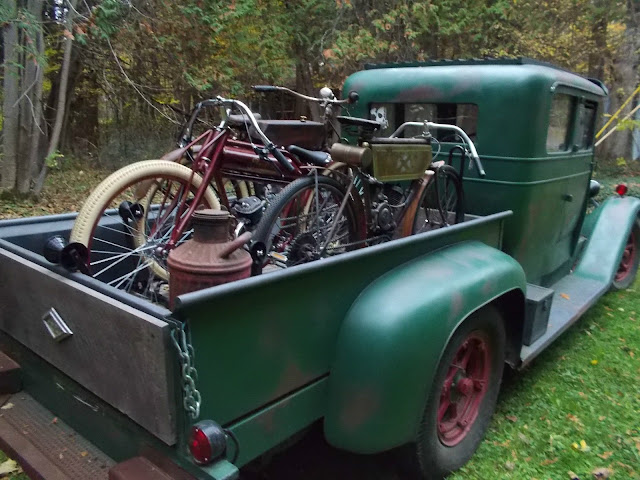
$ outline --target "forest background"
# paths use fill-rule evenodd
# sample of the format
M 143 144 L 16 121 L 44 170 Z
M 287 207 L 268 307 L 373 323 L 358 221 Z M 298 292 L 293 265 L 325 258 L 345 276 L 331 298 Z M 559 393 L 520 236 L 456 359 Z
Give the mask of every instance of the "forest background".
M 157 156 L 171 148 L 184 115 L 198 100 L 217 95 L 233 96 L 254 104 L 253 84 L 280 84 L 314 96 L 325 84 L 338 93 L 345 78 L 369 62 L 394 62 L 481 57 L 524 56 L 549 62 L 590 77 L 602 79 L 611 91 L 606 110 L 612 114 L 640 84 L 640 0 L 225 0 L 0 0 L 1 50 L 3 61 L 0 172 L 0 188 L 5 196 L 38 196 L 49 171 L 74 163 L 102 170 Z M 596 152 L 601 164 L 629 164 L 634 152 L 634 132 L 640 124 L 632 118 L 624 120 Z M 272 100 L 278 115 L 316 115 L 306 106 L 283 98 Z M 638 96 L 625 107 L 625 115 L 638 105 Z

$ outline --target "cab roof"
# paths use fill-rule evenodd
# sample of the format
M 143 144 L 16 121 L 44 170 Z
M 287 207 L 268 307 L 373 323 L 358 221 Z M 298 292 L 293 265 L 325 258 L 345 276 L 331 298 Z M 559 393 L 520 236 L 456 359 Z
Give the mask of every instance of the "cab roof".
M 551 64 L 527 58 L 497 58 L 469 59 L 377 64 L 367 64 L 364 71 L 357 72 L 348 79 L 351 88 L 360 91 L 361 82 L 366 82 L 367 90 L 381 88 L 386 90 L 393 85 L 406 92 L 412 85 L 416 87 L 429 85 L 432 94 L 441 89 L 448 91 L 448 97 L 455 92 L 466 92 L 466 98 L 475 92 L 479 95 L 504 92 L 504 88 L 513 89 L 523 88 L 521 93 L 526 94 L 525 90 L 537 94 L 559 86 L 578 90 L 590 97 L 606 97 L 608 93 L 606 87 L 598 80 L 586 78 Z M 411 99 L 398 98 L 397 101 L 407 101 Z M 447 101 L 456 101 L 449 97 Z

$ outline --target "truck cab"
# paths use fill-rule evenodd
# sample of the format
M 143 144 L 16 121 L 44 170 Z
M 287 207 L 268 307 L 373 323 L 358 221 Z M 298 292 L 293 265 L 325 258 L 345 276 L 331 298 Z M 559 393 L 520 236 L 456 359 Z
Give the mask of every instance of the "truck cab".
M 608 91 L 600 82 L 587 79 L 551 65 L 527 59 L 505 59 L 499 60 L 444 61 L 415 64 L 373 65 L 349 77 L 345 83 L 344 92 L 358 91 L 361 101 L 353 107 L 351 114 L 384 122 L 384 132 L 392 132 L 405 121 L 427 120 L 455 124 L 469 133 L 482 159 L 487 176 L 482 178 L 471 168 L 465 170 L 464 187 L 467 214 L 485 215 L 511 209 L 515 214 L 506 222 L 503 249 L 520 263 L 526 273 L 528 282 L 545 286 L 569 272 L 581 242 L 580 233 L 589 199 L 588 189 L 593 169 L 594 129 Z M 446 159 L 455 139 L 444 135 L 436 138 L 441 148 L 440 157 Z M 454 165 L 459 167 L 460 153 L 454 152 Z

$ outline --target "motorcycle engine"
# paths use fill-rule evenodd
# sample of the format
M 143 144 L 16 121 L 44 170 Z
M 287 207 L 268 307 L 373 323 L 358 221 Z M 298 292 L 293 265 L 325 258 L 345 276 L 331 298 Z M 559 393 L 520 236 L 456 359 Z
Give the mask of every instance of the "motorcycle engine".
M 373 228 L 376 233 L 384 233 L 392 231 L 396 228 L 397 224 L 395 218 L 397 209 L 402 206 L 405 199 L 404 191 L 398 186 L 394 186 L 386 184 L 380 192 L 376 196 L 376 200 L 372 204 L 372 212 Z
M 396 225 L 394 219 L 394 214 L 389 204 L 387 196 L 380 191 L 377 196 L 376 201 L 372 203 L 371 208 L 373 228 L 375 232 L 387 232 L 393 230 Z

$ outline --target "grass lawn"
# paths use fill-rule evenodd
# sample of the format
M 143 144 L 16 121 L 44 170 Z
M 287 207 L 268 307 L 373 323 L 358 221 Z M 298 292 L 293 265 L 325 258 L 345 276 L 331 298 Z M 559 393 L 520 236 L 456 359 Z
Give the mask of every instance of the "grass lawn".
M 572 471 L 581 479 L 594 478 L 592 471 L 606 467 L 612 474 L 612 478 L 640 479 L 640 280 L 633 287 L 626 291 L 609 293 L 578 322 L 525 370 L 507 378 L 504 383 L 495 416 L 487 436 L 470 463 L 450 478 L 455 480 L 505 478 L 528 479 L 569 479 Z
M 595 469 L 608 469 L 603 478 L 640 479 L 640 281 L 625 292 L 609 293 L 572 328 L 529 366 L 524 372 L 508 375 L 504 382 L 496 414 L 485 440 L 469 464 L 450 478 L 457 480 L 478 479 L 570 479 L 573 474 L 580 479 L 594 478 Z M 55 171 L 49 176 L 40 202 L 0 200 L 0 219 L 77 210 L 91 190 L 108 173 L 76 170 Z M 640 173 L 620 170 L 612 172 L 596 172 L 595 178 L 604 184 L 600 199 L 612 194 L 616 183 L 623 181 L 629 185 L 629 194 L 640 196 Z M 23 479 L 24 475 L 7 478 Z

